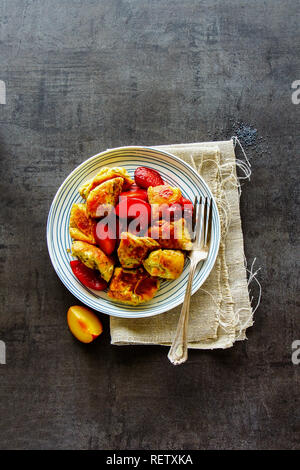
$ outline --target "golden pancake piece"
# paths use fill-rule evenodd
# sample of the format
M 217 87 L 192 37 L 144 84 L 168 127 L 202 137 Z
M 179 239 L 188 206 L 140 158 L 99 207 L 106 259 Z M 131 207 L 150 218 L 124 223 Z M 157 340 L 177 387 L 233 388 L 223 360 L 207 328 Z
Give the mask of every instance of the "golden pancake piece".
M 147 191 L 149 203 L 152 204 L 173 204 L 179 201 L 181 197 L 181 193 L 180 189 L 176 187 L 172 187 L 168 185 L 161 185 L 154 187 L 150 186 Z
M 146 258 L 150 250 L 161 248 L 158 242 L 149 237 L 138 237 L 128 232 L 122 232 L 121 237 L 121 241 L 118 250 L 118 254 L 119 260 L 121 264 L 124 268 L 135 268 L 141 265 L 143 260 Z
M 117 177 L 104 182 L 100 184 L 91 191 L 90 191 L 86 201 L 88 215 L 93 218 L 101 217 L 110 213 L 118 202 L 119 196 L 122 190 L 123 182 L 123 178 Z
M 113 274 L 114 268 L 114 261 L 109 257 L 99 248 L 95 246 L 85 242 L 75 240 L 72 245 L 72 255 L 76 257 L 85 264 L 89 268 L 98 270 L 101 276 L 105 281 L 109 282 Z
M 94 237 L 94 232 L 96 224 L 94 220 L 89 218 L 87 213 L 85 204 L 77 203 L 79 204 L 73 204 L 71 209 L 69 229 L 70 235 L 73 239 L 82 241 L 87 242 L 92 244 L 96 244 L 96 241 Z
M 155 224 L 149 228 L 148 235 L 159 242 L 161 248 L 172 249 L 192 250 L 192 244 L 190 236 L 188 229 L 184 218 L 171 222 L 163 221 L 165 220 L 157 221 Z
M 130 177 L 126 169 L 121 167 L 103 167 L 94 177 L 86 182 L 79 188 L 79 192 L 81 196 L 85 199 L 87 198 L 91 190 L 92 190 L 100 184 L 107 180 L 112 179 L 118 177 L 122 177 L 124 181 L 123 190 L 128 190 L 134 182 Z
M 116 267 L 112 280 L 109 287 L 108 297 L 114 300 L 131 305 L 137 305 L 148 301 L 153 298 L 159 287 L 159 280 L 150 276 L 142 267 L 130 270 L 120 267 Z
M 161 250 L 156 250 L 150 253 L 147 259 L 143 261 L 143 266 L 151 276 L 155 276 L 167 279 L 177 279 L 181 274 L 183 270 L 184 264 L 184 255 L 181 251 L 177 250 Z
M 177 203 L 179 204 L 179 201 L 181 197 L 181 193 L 180 189 L 176 187 L 172 187 L 168 185 L 161 185 L 154 187 L 149 187 L 147 191 L 149 203 L 151 204 L 152 212 L 152 217 L 154 221 L 159 220 L 162 216 L 164 209 L 170 205 Z

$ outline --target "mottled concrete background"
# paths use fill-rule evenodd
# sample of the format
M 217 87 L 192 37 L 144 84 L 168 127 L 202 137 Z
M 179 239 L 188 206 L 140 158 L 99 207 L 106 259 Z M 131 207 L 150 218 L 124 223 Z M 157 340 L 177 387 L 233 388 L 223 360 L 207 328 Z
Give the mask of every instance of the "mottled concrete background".
M 0 105 L 1 207 L 1 292 L 0 339 L 6 342 L 8 364 L 0 366 L 0 448 L 115 449 L 252 449 L 299 449 L 299 381 L 300 367 L 291 363 L 291 342 L 300 338 L 299 317 L 296 300 L 299 274 L 299 126 L 300 107 L 291 102 L 291 83 L 300 78 L 299 2 L 291 0 L 227 0 L 139 0 L 0 0 L 0 76 L 7 88 L 7 105 Z M 253 170 L 251 182 L 244 185 L 241 203 L 246 253 L 250 263 L 255 256 L 262 269 L 260 277 L 263 288 L 263 297 L 247 342 L 240 343 L 230 350 L 213 352 L 191 351 L 189 362 L 182 368 L 172 368 L 166 357 L 167 350 L 161 347 L 112 347 L 109 343 L 108 317 L 103 318 L 105 331 L 101 339 L 88 346 L 78 343 L 69 333 L 66 323 L 66 309 L 77 301 L 58 280 L 48 257 L 45 235 L 48 210 L 57 188 L 74 167 L 90 156 L 109 147 L 134 144 L 161 144 L 226 139 L 237 134 L 246 146 Z

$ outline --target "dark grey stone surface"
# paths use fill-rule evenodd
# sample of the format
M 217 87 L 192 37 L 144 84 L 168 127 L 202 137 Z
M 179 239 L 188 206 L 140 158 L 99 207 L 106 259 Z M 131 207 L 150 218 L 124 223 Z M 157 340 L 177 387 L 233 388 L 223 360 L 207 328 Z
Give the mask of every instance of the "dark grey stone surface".
M 299 367 L 291 362 L 291 343 L 300 336 L 297 296 L 299 272 L 299 106 L 291 103 L 291 83 L 300 78 L 299 39 L 299 1 L 187 0 L 97 0 L 1 0 L 0 5 L 0 79 L 6 81 L 7 105 L 0 105 L 1 205 L 1 294 L 0 337 L 7 345 L 7 365 L 0 365 L 0 447 L 4 449 L 219 449 L 299 449 Z M 134 144 L 148 145 L 226 139 L 237 133 L 246 145 L 253 172 L 252 180 L 243 187 L 241 207 L 246 253 L 250 263 L 255 256 L 261 268 L 263 297 L 247 342 L 238 343 L 230 350 L 210 352 L 192 351 L 188 363 L 179 369 L 170 366 L 163 347 L 110 347 L 108 318 L 103 316 L 105 332 L 93 345 L 82 345 L 69 334 L 66 322 L 66 311 L 76 300 L 59 281 L 48 258 L 45 236 L 47 214 L 56 189 L 74 167 L 90 156 L 109 147 Z

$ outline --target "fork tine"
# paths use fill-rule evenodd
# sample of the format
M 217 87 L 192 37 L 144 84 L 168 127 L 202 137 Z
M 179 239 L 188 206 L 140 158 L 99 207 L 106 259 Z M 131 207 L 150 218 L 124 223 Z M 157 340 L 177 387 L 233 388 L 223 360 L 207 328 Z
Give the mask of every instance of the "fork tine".
M 207 226 L 208 208 L 208 199 L 206 196 L 204 199 L 204 203 L 203 220 L 202 236 L 201 243 L 201 247 L 204 246 L 205 246 L 206 236 L 207 230 Z
M 206 227 L 205 236 L 204 245 L 207 245 L 210 241 L 211 236 L 212 220 L 212 200 L 210 197 L 209 202 L 209 207 L 208 211 Z
M 192 227 L 193 241 L 194 239 L 194 234 L 196 221 L 197 207 L 198 200 L 197 196 L 195 196 L 194 203 L 194 208 L 192 216 L 192 225 L 191 229 Z
M 204 218 L 204 210 L 203 197 L 200 197 L 196 225 L 196 231 L 195 242 L 197 249 L 201 246 L 203 238 Z
M 192 234 L 192 242 L 195 243 L 196 243 L 197 232 L 199 223 L 199 218 L 200 202 L 201 198 L 200 197 L 198 202 L 198 197 L 196 197 L 195 200 L 195 208 L 193 212 L 194 224 L 194 228 Z

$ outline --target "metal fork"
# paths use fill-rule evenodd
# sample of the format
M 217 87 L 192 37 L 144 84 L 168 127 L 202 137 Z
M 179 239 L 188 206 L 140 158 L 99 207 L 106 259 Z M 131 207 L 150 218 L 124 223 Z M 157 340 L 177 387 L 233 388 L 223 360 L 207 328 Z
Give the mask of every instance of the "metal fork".
M 212 218 L 212 202 L 211 198 L 205 197 L 200 197 L 199 204 L 196 196 L 195 200 L 192 225 L 193 235 L 193 246 L 188 256 L 190 260 L 190 270 L 183 304 L 175 336 L 168 354 L 169 361 L 175 365 L 183 364 L 186 361 L 188 356 L 187 339 L 190 300 L 191 296 L 193 280 L 196 268 L 199 262 L 205 260 L 208 255 L 211 234 Z

